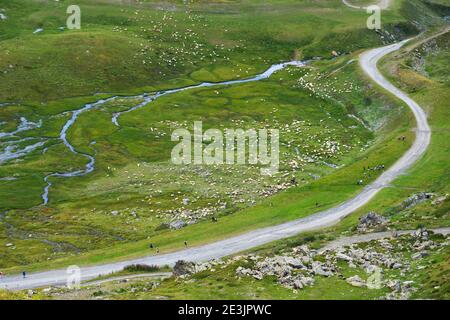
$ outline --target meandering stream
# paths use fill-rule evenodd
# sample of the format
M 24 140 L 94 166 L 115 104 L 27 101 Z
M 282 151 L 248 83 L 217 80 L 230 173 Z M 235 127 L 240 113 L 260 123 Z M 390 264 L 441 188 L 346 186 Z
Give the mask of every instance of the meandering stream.
M 73 154 L 83 156 L 89 160 L 85 167 L 82 169 L 66 172 L 55 172 L 48 175 L 44 178 L 46 185 L 43 190 L 42 197 L 43 205 L 47 205 L 49 201 L 49 194 L 52 183 L 49 178 L 56 177 L 67 178 L 87 175 L 95 170 L 95 157 L 86 153 L 78 151 L 67 139 L 67 132 L 75 123 L 79 116 L 83 113 L 101 106 L 117 99 L 127 99 L 144 98 L 143 102 L 124 111 L 114 113 L 111 120 L 116 126 L 120 126 L 119 119 L 122 115 L 136 110 L 146 106 L 153 101 L 163 96 L 174 94 L 183 91 L 200 88 L 207 87 L 223 86 L 247 83 L 263 80 L 268 78 L 276 72 L 281 70 L 289 66 L 294 66 L 301 67 L 306 64 L 302 61 L 290 61 L 271 65 L 266 71 L 249 78 L 235 80 L 231 80 L 219 82 L 204 82 L 194 85 L 160 91 L 152 95 L 145 93 L 141 95 L 133 96 L 116 96 L 106 99 L 102 99 L 96 102 L 84 105 L 82 108 L 72 111 L 72 116 L 64 125 L 58 137 Z M 39 147 L 44 145 L 43 143 L 38 145 L 33 145 L 33 147 L 25 147 L 25 149 L 19 150 L 14 153 L 9 155 L 10 159 L 21 157 L 25 155 Z M 22 130 L 17 130 L 12 133 L 4 133 L 0 132 L 0 137 L 6 136 L 10 137 Z

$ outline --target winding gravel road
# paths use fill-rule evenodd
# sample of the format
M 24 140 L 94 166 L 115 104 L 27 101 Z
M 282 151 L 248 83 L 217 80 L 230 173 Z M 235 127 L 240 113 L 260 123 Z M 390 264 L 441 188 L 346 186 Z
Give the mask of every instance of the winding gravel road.
M 371 184 L 367 186 L 355 197 L 333 208 L 312 215 L 307 217 L 275 226 L 263 228 L 217 242 L 172 253 L 144 257 L 121 262 L 85 267 L 81 269 L 81 280 L 89 280 L 105 274 L 122 270 L 126 265 L 138 263 L 157 265 L 172 265 L 178 260 L 202 261 L 227 256 L 277 240 L 293 236 L 299 233 L 326 227 L 337 223 L 343 218 L 366 204 L 381 190 L 387 186 L 397 177 L 413 165 L 425 152 L 430 142 L 431 134 L 426 115 L 419 105 L 385 79 L 377 69 L 377 62 L 384 56 L 401 48 L 406 41 L 367 51 L 361 55 L 359 61 L 362 68 L 367 75 L 380 86 L 405 102 L 413 112 L 417 122 L 416 140 L 410 149 L 390 168 Z M 65 284 L 68 277 L 65 269 L 55 270 L 31 274 L 24 279 L 19 276 L 4 277 L 0 282 L 0 288 L 7 288 L 13 290 Z

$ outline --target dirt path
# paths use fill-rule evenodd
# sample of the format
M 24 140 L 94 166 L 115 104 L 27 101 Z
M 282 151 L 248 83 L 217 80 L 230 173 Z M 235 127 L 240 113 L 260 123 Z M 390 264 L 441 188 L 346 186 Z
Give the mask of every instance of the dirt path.
M 147 273 L 131 275 L 126 275 L 122 276 L 112 277 L 105 279 L 90 281 L 85 282 L 81 284 L 82 287 L 99 285 L 110 282 L 117 281 L 133 279 L 154 278 L 163 279 L 172 276 L 172 272 L 160 272 L 158 273 Z
M 377 3 L 375 3 L 373 4 L 378 6 L 383 10 L 387 9 L 390 6 L 391 2 L 390 0 L 381 0 Z M 342 1 L 346 6 L 355 9 L 359 9 L 364 10 L 368 7 L 354 5 L 350 3 L 351 1 L 346 0 L 342 0 Z
M 353 236 L 340 238 L 329 243 L 325 246 L 320 249 L 319 252 L 323 252 L 323 251 L 336 249 L 336 248 L 353 244 L 368 242 L 373 240 L 377 240 L 387 238 L 409 234 L 410 235 L 417 231 L 415 230 L 404 230 L 400 231 L 391 231 L 371 233 Z M 435 233 L 446 235 L 450 234 L 450 226 L 445 228 L 440 228 L 429 230 Z

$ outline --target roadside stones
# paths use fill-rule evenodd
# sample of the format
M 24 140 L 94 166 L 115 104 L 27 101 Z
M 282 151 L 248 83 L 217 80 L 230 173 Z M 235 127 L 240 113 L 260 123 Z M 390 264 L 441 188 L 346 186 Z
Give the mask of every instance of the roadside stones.
M 306 245 L 295 247 L 288 251 L 284 250 L 281 254 L 270 256 L 260 256 L 253 254 L 236 256 L 225 260 L 214 260 L 203 263 L 197 263 L 178 261 L 174 269 L 174 275 L 184 278 L 195 273 L 207 270 L 213 272 L 219 269 L 223 269 L 231 265 L 236 265 L 235 274 L 237 278 L 250 277 L 257 281 L 262 280 L 267 276 L 274 277 L 277 283 L 286 288 L 297 292 L 315 284 L 316 277 L 334 277 L 338 279 L 344 279 L 351 286 L 372 289 L 389 288 L 391 291 L 380 299 L 408 299 L 417 289 L 413 281 L 405 280 L 411 271 L 420 270 L 410 261 L 428 256 L 432 249 L 438 250 L 449 244 L 448 240 L 443 239 L 433 241 L 429 239 L 431 233 L 424 229 L 419 229 L 412 235 L 403 235 L 394 239 L 390 238 L 368 241 L 361 245 L 357 244 L 319 251 L 312 249 Z M 346 271 L 352 270 L 342 265 L 346 263 L 357 274 L 347 277 Z M 360 274 L 367 273 L 367 280 Z M 372 286 L 372 281 L 376 281 L 376 286 Z M 401 276 L 401 280 L 393 278 Z
M 287 264 L 295 269 L 300 269 L 305 267 L 302 262 L 298 259 L 290 257 L 285 257 L 285 260 Z
M 262 280 L 264 275 L 263 274 L 263 273 L 257 270 L 253 270 L 248 268 L 238 267 L 236 270 L 236 275 L 240 277 L 247 276 L 251 276 L 256 279 L 258 280 Z
M 312 261 L 311 266 L 313 274 L 327 277 L 332 276 L 334 273 L 334 266 L 333 266 L 329 264 L 325 264 L 318 261 Z
M 311 277 L 307 277 L 299 276 L 293 280 L 284 282 L 284 284 L 282 280 L 282 284 L 286 287 L 298 290 L 298 289 L 302 289 L 305 287 L 309 286 L 313 286 L 315 282 L 313 278 Z
M 266 276 L 275 276 L 279 284 L 287 288 L 297 290 L 314 284 L 314 276 L 324 276 L 328 277 L 334 275 L 336 271 L 334 265 L 328 262 L 315 261 L 312 257 L 316 254 L 316 250 L 311 250 L 306 246 L 293 248 L 291 255 L 279 255 L 272 257 L 266 257 L 262 260 L 258 256 L 248 260 L 256 261 L 253 268 L 247 268 L 239 267 L 235 270 L 238 277 L 249 276 L 259 280 Z
M 182 276 L 191 275 L 195 273 L 196 271 L 196 266 L 194 262 L 184 261 L 185 260 L 180 260 L 178 261 L 177 261 L 173 269 L 173 274 L 178 277 Z
M 385 217 L 381 216 L 374 212 L 369 212 L 369 213 L 361 217 L 360 217 L 358 226 L 357 227 L 358 232 L 365 233 L 374 229 L 385 225 L 388 221 Z
M 315 255 L 315 251 L 311 251 L 309 247 L 306 245 L 301 245 L 301 246 L 293 248 L 292 251 L 295 255 L 296 254 L 304 256 L 313 256 Z
M 407 300 L 413 292 L 417 291 L 418 290 L 411 285 L 415 282 L 413 281 L 406 281 L 402 282 L 398 280 L 391 280 L 387 282 L 387 286 L 393 291 L 385 296 L 385 299 L 392 300 Z
M 379 252 L 369 248 L 364 249 L 358 248 L 354 248 L 354 246 L 350 246 L 346 248 L 338 248 L 333 252 L 328 253 L 328 259 L 331 260 L 334 258 L 337 260 L 346 261 L 351 268 L 359 267 L 365 270 L 366 273 L 372 273 L 375 269 L 385 267 L 390 269 L 395 268 L 407 267 L 399 262 L 397 257 L 390 253 L 392 248 L 388 249 L 385 253 Z M 377 241 L 383 247 L 387 246 L 382 244 L 384 244 L 384 240 Z
M 272 258 L 266 258 L 262 261 L 256 263 L 256 270 L 260 271 L 265 275 L 274 275 L 278 277 L 283 277 L 288 275 L 292 272 L 292 268 L 286 261 L 286 257 L 282 256 L 276 256 Z
M 417 229 L 413 235 L 416 239 L 421 240 L 428 240 L 428 231 L 426 229 L 420 228 L 418 230 Z
M 419 240 L 415 242 L 413 246 L 415 250 L 420 251 L 422 251 L 428 249 L 434 249 L 436 246 L 436 244 L 432 241 L 429 240 L 421 242 L 420 240 Z
M 402 206 L 405 210 L 406 209 L 410 208 L 425 201 L 430 199 L 434 197 L 434 195 L 433 193 L 422 192 L 414 194 L 402 202 Z

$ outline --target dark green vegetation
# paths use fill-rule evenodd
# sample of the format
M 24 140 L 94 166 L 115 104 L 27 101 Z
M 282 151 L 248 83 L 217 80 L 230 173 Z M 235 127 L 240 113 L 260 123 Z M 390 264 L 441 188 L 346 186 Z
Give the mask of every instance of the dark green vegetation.
M 367 184 L 382 171 L 364 173 L 363 168 L 392 164 L 408 147 L 413 138 L 411 117 L 391 99 L 380 94 L 362 76 L 355 62 L 347 64 L 363 48 L 382 45 L 388 38 L 365 28 L 366 14 L 345 7 L 337 1 L 289 1 L 209 3 L 151 3 L 116 5 L 107 1 L 79 1 L 82 11 L 82 31 L 57 30 L 65 24 L 67 1 L 0 1 L 8 18 L 0 23 L 0 101 L 13 104 L 0 107 L 1 132 L 12 132 L 23 117 L 42 126 L 18 133 L 14 141 L 30 137 L 46 144 L 25 157 L 3 163 L 0 168 L 0 267 L 13 271 L 25 264 L 34 269 L 72 262 L 89 263 L 150 253 L 149 244 L 154 243 L 161 251 L 179 249 L 186 240 L 191 244 L 199 244 L 255 228 L 305 216 L 343 201 L 363 188 L 355 183 L 361 179 Z M 282 130 L 281 174 L 273 177 L 262 177 L 257 167 L 177 167 L 169 164 L 170 134 L 174 128 L 192 126 L 193 120 L 202 120 L 205 127 L 225 128 L 276 127 Z M 51 173 L 78 170 L 87 164 L 86 158 L 73 154 L 56 138 L 71 112 L 84 104 L 115 94 L 128 95 L 208 81 L 244 78 L 265 70 L 270 64 L 291 59 L 307 59 L 317 56 L 324 58 L 303 69 L 289 68 L 264 81 L 237 86 L 195 90 L 164 97 L 146 107 L 124 115 L 118 128 L 111 121 L 112 113 L 130 108 L 140 102 L 140 98 L 119 100 L 82 114 L 68 133 L 68 139 L 77 150 L 96 157 L 96 169 L 92 174 L 75 178 L 51 178 L 50 204 L 40 207 L 45 176 Z M 408 1 L 397 1 L 394 9 L 384 13 L 384 27 L 392 36 L 390 42 L 418 32 L 403 14 L 418 14 Z M 183 215 L 183 220 L 197 223 L 176 231 L 168 230 L 167 223 Z M 332 60 L 333 49 L 343 55 Z M 299 186 L 289 184 L 293 174 Z M 211 216 L 219 217 L 217 224 L 210 221 Z M 399 142 L 398 136 L 406 136 L 405 141 Z M 44 32 L 32 34 L 38 28 Z M 2 143 L 1 152 L 8 147 Z
M 126 266 L 123 270 L 123 271 L 128 272 L 153 272 L 161 270 L 161 268 L 157 266 L 152 265 L 138 264 L 134 264 L 132 265 Z

